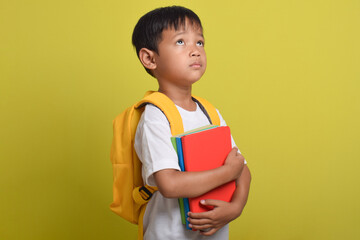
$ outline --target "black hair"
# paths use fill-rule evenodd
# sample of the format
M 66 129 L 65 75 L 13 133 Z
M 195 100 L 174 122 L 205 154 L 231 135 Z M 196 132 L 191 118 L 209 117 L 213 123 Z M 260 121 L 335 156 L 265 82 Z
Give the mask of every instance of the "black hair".
M 186 19 L 193 25 L 198 25 L 202 29 L 201 21 L 197 15 L 191 10 L 184 7 L 178 6 L 171 6 L 167 7 L 158 8 L 149 12 L 140 18 L 134 29 L 132 37 L 132 43 L 136 50 L 137 55 L 139 58 L 139 52 L 141 48 L 146 48 L 155 52 L 158 53 L 158 44 L 161 39 L 163 31 L 169 28 L 173 28 L 176 30 L 185 25 Z M 149 69 L 145 68 L 148 73 L 152 75 L 151 71 Z

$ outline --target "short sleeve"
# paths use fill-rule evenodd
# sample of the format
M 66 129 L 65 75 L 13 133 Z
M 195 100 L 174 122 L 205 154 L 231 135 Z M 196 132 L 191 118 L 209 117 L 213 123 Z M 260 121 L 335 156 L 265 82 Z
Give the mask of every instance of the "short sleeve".
M 139 158 L 143 165 L 142 168 L 142 174 L 144 182 L 148 185 L 152 186 L 156 186 L 153 174 L 158 171 L 165 169 L 173 169 L 180 170 L 177 155 L 171 143 L 171 133 L 169 124 L 165 115 L 156 107 L 154 105 L 148 104 L 145 109 L 140 119 L 135 136 L 135 142 L 134 144 L 135 150 Z
M 217 109 L 218 116 L 219 114 L 220 122 L 220 126 L 227 126 L 227 125 L 225 121 L 219 111 Z M 237 147 L 234 140 L 232 136 L 231 137 L 232 147 Z M 247 162 L 245 159 L 244 163 L 247 164 Z M 239 153 L 241 153 L 240 149 L 238 148 L 239 149 Z

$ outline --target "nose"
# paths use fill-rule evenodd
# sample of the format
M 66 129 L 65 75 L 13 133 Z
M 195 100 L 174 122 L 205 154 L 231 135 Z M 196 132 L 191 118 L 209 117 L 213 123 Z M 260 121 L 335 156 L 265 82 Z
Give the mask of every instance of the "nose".
M 190 56 L 195 57 L 200 57 L 200 52 L 198 48 L 196 47 L 198 46 L 193 46 L 190 50 Z
M 191 53 L 191 56 L 198 57 L 200 57 L 200 52 L 199 51 L 195 51 Z

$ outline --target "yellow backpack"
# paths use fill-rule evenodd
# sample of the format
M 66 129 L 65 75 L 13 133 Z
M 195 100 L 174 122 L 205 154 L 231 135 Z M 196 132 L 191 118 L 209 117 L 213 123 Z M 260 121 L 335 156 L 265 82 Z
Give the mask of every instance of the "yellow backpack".
M 165 95 L 159 92 L 148 91 L 145 95 L 143 99 L 127 109 L 115 118 L 113 122 L 113 138 L 110 156 L 113 168 L 113 201 L 110 206 L 111 210 L 131 223 L 138 224 L 138 240 L 143 239 L 143 217 L 147 203 L 150 199 L 152 195 L 158 188 L 144 185 L 141 172 L 141 163 L 134 149 L 134 142 L 136 129 L 142 113 L 146 104 L 152 104 L 159 108 L 165 115 L 170 125 L 172 135 L 180 134 L 184 132 L 182 120 L 179 112 L 174 103 Z M 220 125 L 220 120 L 216 110 L 209 102 L 204 99 L 193 96 L 194 101 L 196 101 L 204 113 L 208 118 L 210 123 L 216 125 Z

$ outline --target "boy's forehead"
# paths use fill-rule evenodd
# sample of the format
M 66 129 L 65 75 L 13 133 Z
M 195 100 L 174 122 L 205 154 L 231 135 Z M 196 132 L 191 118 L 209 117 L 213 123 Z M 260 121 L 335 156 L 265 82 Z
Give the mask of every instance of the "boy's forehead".
M 189 22 L 188 20 L 178 25 L 176 29 L 175 26 L 169 26 L 165 29 L 163 31 L 164 34 L 164 31 L 169 32 L 176 33 L 174 34 L 183 32 L 192 31 L 196 32 L 200 35 L 203 36 L 203 30 L 201 26 L 197 23 L 193 22 Z

